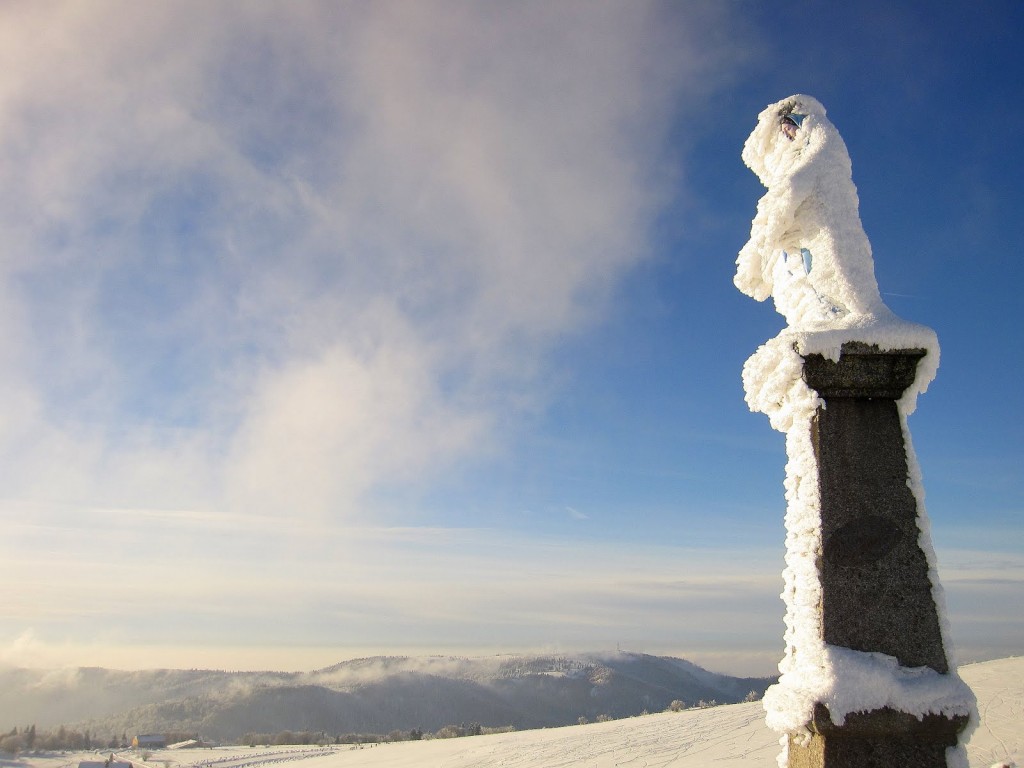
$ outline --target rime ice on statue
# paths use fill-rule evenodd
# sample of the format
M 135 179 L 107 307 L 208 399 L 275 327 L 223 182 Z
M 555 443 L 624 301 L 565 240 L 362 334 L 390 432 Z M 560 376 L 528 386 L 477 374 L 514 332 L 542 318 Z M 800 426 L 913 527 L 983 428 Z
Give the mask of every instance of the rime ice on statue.
M 743 373 L 747 402 L 786 434 L 787 566 L 785 570 L 786 646 L 780 680 L 765 696 L 768 725 L 783 734 L 780 766 L 949 766 L 967 766 L 962 742 L 977 719 L 973 694 L 956 674 L 924 506 L 924 492 L 906 420 L 938 368 L 939 347 L 933 330 L 899 319 L 882 302 L 875 279 L 870 245 L 861 225 L 848 150 L 819 101 L 799 94 L 765 108 L 741 155 L 767 188 L 752 223 L 750 240 L 739 253 L 735 283 L 740 290 L 760 301 L 771 296 L 788 326 L 747 360 Z

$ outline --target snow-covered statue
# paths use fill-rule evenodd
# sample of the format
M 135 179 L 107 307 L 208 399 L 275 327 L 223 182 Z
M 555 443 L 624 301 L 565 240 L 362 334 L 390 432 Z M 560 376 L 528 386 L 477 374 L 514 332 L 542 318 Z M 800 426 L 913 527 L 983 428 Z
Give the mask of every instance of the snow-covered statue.
M 870 245 L 859 220 L 857 192 L 852 181 L 850 158 L 842 138 L 826 116 L 825 108 L 813 97 L 797 95 L 771 105 L 760 113 L 758 123 L 743 147 L 742 158 L 768 189 L 758 204 L 749 240 L 739 254 L 735 283 L 741 291 L 761 302 L 770 295 L 791 328 L 805 330 L 846 327 L 886 314 L 875 280 Z
M 786 568 L 783 574 L 786 609 L 786 648 L 779 683 L 769 688 L 764 700 L 768 725 L 782 734 L 784 767 L 789 749 L 807 750 L 822 729 L 843 726 L 845 719 L 895 711 L 914 720 L 936 715 L 957 728 L 976 719 L 973 695 L 955 673 L 937 570 L 924 509 L 924 489 L 905 420 L 939 367 L 939 348 L 934 330 L 899 318 L 883 304 L 875 278 L 870 244 L 861 224 L 848 149 L 817 99 L 798 94 L 765 108 L 741 155 L 768 190 L 758 203 L 748 242 L 739 253 L 734 281 L 740 290 L 761 302 L 771 296 L 788 326 L 752 354 L 742 373 L 749 408 L 767 415 L 773 427 L 786 434 Z M 876 615 L 865 610 L 836 611 L 837 584 L 852 584 L 874 596 L 874 576 L 911 573 L 896 557 L 914 565 L 914 595 L 887 581 L 877 594 L 897 593 L 902 617 L 913 600 L 935 606 L 920 614 L 929 616 L 942 644 L 928 661 L 901 660 L 896 652 L 880 651 L 874 635 L 863 643 L 834 617 L 841 614 L 869 624 Z M 856 394 L 879 374 L 869 361 L 887 357 L 909 361 L 912 383 L 902 382 L 894 393 Z M 850 390 L 830 391 L 818 376 L 827 361 L 846 372 L 870 371 L 868 379 L 849 377 Z M 949 748 L 944 766 L 967 766 L 962 742 Z M 886 615 L 877 625 L 882 635 L 897 637 Z M 855 608 L 867 604 L 853 587 L 845 591 Z M 878 544 L 877 552 L 864 549 L 869 538 Z M 848 454 L 830 453 L 841 442 Z M 828 724 L 820 719 L 820 707 L 826 708 Z M 861 572 L 858 557 L 870 564 Z
M 738 255 L 734 283 L 744 293 L 761 302 L 771 296 L 788 326 L 750 358 L 743 371 L 749 407 L 769 416 L 773 427 L 786 433 L 796 416 L 811 413 L 818 398 L 801 383 L 801 355 L 818 354 L 838 361 L 843 344 L 854 341 L 887 349 L 926 349 L 928 354 L 918 367 L 916 380 L 899 402 L 905 416 L 914 410 L 917 398 L 934 377 L 939 361 L 939 346 L 933 329 L 898 318 L 883 302 L 876 282 L 871 247 L 859 217 L 859 202 L 846 145 L 818 99 L 798 94 L 770 105 L 760 113 L 758 123 L 743 146 L 742 159 L 768 189 L 758 202 L 749 238 Z

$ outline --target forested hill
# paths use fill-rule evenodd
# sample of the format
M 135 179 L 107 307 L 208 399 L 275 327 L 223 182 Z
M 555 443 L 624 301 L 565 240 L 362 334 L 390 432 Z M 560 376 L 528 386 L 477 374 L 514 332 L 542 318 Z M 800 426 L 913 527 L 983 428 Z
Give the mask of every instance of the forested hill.
M 213 740 L 237 740 L 248 732 L 313 731 L 333 735 L 415 729 L 436 730 L 448 724 L 461 723 L 528 728 L 574 724 L 582 718 L 619 717 L 664 710 L 675 701 L 687 704 L 740 702 L 752 692 L 758 697 L 772 680 L 734 677 L 712 673 L 681 659 L 627 653 L 546 656 L 442 657 L 380 657 L 347 661 L 318 671 L 298 673 L 183 670 L 123 671 L 89 668 L 53 672 L 19 669 L 0 670 L 0 729 L 32 723 L 41 729 L 65 724 L 101 743 L 125 733 L 189 732 Z

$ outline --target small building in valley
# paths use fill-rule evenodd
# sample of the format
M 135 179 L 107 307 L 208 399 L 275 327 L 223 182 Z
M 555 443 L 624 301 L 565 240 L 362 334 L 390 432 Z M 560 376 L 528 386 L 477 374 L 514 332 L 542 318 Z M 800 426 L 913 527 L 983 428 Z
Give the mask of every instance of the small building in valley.
M 133 737 L 132 742 L 132 746 L 137 749 L 163 749 L 166 745 L 165 737 L 161 734 L 140 734 Z

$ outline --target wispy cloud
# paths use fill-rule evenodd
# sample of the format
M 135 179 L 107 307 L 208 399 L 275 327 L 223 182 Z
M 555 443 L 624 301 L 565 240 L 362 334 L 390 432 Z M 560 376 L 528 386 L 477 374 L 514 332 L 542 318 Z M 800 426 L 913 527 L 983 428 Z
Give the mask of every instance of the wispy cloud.
M 678 19 L 653 6 L 527 5 L 451 8 L 438 4 L 170 5 L 146 9 L 112 0 L 85 9 L 23 4 L 3 11 L 1 96 L 5 249 L 0 267 L 4 424 L 0 438 L 14 484 L 11 495 L 110 504 L 213 508 L 282 515 L 356 516 L 366 491 L 383 483 L 408 482 L 502 441 L 497 427 L 543 404 L 544 388 L 536 385 L 552 343 L 599 317 L 609 290 L 647 251 L 647 229 L 672 181 L 662 143 L 678 99 L 706 95 L 724 56 L 687 44 L 721 21 L 711 9 Z
M 427 486 L 439 471 L 503 450 L 551 394 L 551 353 L 562 340 L 600 320 L 622 275 L 649 256 L 649 227 L 682 174 L 666 143 L 680 103 L 704 100 L 729 75 L 737 49 L 702 44 L 706 34 L 729 22 L 716 3 L 683 12 L 657 4 L 524 3 L 451 6 L 446 3 L 139 4 L 102 0 L 86 5 L 12 4 L 0 10 L 0 364 L 0 472 L 5 477 L 1 576 L 20 588 L 0 599 L 3 629 L 26 656 L 25 626 L 45 642 L 239 644 L 254 636 L 269 644 L 371 644 L 412 633 L 443 645 L 454 628 L 478 645 L 496 642 L 488 627 L 517 624 L 516 642 L 558 640 L 560 621 L 569 615 L 573 642 L 597 626 L 642 622 L 667 606 L 704 601 L 700 579 L 684 587 L 672 559 L 650 558 L 638 570 L 611 552 L 447 528 L 441 519 L 410 529 L 382 528 L 372 492 L 391 486 Z M 158 629 L 145 617 L 155 603 L 164 619 Z
M 545 646 L 581 649 L 612 648 L 618 640 L 644 643 L 648 649 L 698 641 L 721 614 L 742 611 L 754 628 L 758 615 L 777 632 L 782 610 L 775 610 L 779 576 L 771 555 L 750 559 L 740 568 L 716 552 L 518 536 L 482 529 L 421 529 L 231 530 L 172 517 L 156 529 L 96 513 L 75 533 L 51 539 L 45 552 L 30 545 L 35 532 L 28 526 L 9 532 L 11 556 L 0 563 L 0 578 L 20 586 L 0 597 L 0 639 L 9 643 L 17 627 L 33 627 L 39 640 L 78 647 L 113 645 L 239 645 L 243 639 L 265 646 L 337 646 L 340 659 L 347 647 L 387 649 L 413 635 L 422 648 L 443 648 L 452 646 L 516 648 Z

